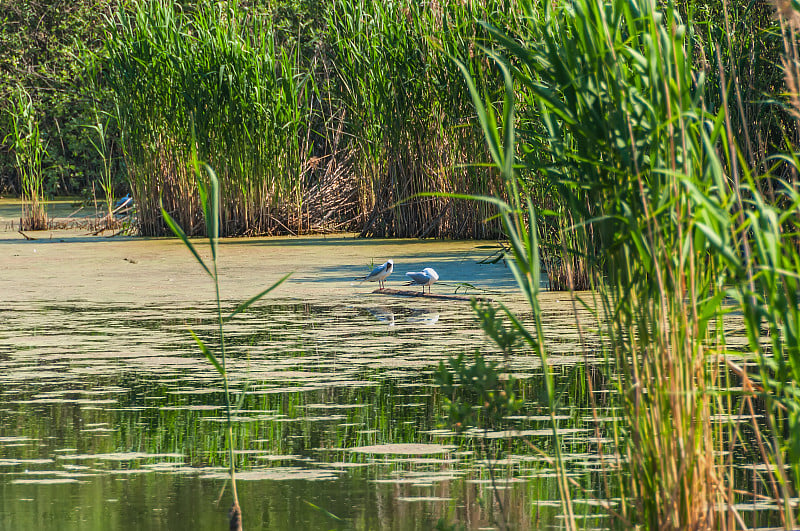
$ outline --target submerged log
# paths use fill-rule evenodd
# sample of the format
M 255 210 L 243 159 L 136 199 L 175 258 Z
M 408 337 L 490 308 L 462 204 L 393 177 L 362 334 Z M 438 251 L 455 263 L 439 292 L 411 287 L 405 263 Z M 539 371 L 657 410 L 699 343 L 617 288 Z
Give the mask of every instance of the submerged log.
M 382 289 L 377 289 L 372 292 L 373 294 L 390 295 L 414 297 L 422 297 L 443 300 L 450 300 L 469 301 L 474 298 L 477 300 L 487 302 L 492 302 L 491 298 L 476 296 L 465 296 L 452 294 L 424 293 L 422 291 L 410 290 L 399 290 L 387 288 Z

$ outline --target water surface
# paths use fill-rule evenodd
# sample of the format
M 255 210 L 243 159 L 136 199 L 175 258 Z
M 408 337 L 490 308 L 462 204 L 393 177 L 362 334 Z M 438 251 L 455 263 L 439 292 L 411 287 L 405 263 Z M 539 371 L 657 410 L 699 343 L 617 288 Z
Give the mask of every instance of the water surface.
M 224 240 L 219 248 L 224 305 L 228 310 L 292 270 L 292 279 L 226 327 L 235 412 L 236 455 L 241 503 L 247 529 L 431 529 L 441 519 L 473 529 L 496 526 L 500 518 L 488 464 L 513 528 L 560 527 L 558 493 L 552 466 L 524 441 L 550 454 L 553 444 L 538 358 L 523 351 L 507 362 L 509 372 L 519 379 L 524 409 L 490 431 L 457 435 L 442 425 L 443 400 L 431 373 L 449 356 L 480 351 L 503 362 L 484 335 L 467 302 L 394 297 L 371 293 L 376 286 L 353 281 L 376 264 L 393 257 L 396 269 L 386 286 L 400 288 L 404 271 L 433 266 L 442 278 L 432 291 L 450 294 L 471 284 L 473 293 L 500 300 L 530 318 L 504 263 L 481 265 L 477 262 L 494 251 L 492 242 L 440 242 L 409 240 L 362 240 L 341 236 Z M 226 468 L 222 382 L 191 340 L 187 326 L 213 346 L 217 343 L 212 283 L 183 246 L 174 240 L 92 236 L 78 230 L 31 233 L 31 241 L 9 230 L 0 233 L 0 311 L 0 529 L 72 530 L 143 529 L 224 529 L 230 498 Z M 589 488 L 587 494 L 601 497 L 598 451 L 609 452 L 606 425 L 614 419 L 614 407 L 605 408 L 610 385 L 593 372 L 592 379 L 603 418 L 592 416 L 584 364 L 570 302 L 562 293 L 543 294 L 543 321 L 557 381 L 563 449 L 573 477 Z M 592 528 L 609 525 L 593 498 L 575 505 Z M 491 463 L 479 458 L 481 449 L 502 450 Z M 620 464 L 608 453 L 604 467 Z

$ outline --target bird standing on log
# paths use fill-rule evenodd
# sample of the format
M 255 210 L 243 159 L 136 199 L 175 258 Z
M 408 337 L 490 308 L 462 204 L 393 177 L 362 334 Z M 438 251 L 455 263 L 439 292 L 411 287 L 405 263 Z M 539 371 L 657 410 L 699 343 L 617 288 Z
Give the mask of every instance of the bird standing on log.
M 378 267 L 377 265 L 368 275 L 362 277 L 358 277 L 354 280 L 369 281 L 377 281 L 379 284 L 379 289 L 384 290 L 384 281 L 393 271 L 393 260 L 390 259 Z
M 405 285 L 421 285 L 423 289 L 423 294 L 425 291 L 425 286 L 428 286 L 428 292 L 430 293 L 432 284 L 436 282 L 439 278 L 438 273 L 432 268 L 428 267 L 419 272 L 407 272 L 406 275 L 411 280 Z

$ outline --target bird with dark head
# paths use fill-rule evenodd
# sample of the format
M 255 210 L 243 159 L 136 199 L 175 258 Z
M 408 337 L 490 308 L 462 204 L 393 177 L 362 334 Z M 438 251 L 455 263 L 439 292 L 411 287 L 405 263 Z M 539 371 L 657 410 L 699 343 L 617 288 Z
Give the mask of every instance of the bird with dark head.
M 373 269 L 368 275 L 362 277 L 358 277 L 354 280 L 369 281 L 377 281 L 379 284 L 379 289 L 384 289 L 384 281 L 393 271 L 393 260 L 389 259 L 389 260 Z

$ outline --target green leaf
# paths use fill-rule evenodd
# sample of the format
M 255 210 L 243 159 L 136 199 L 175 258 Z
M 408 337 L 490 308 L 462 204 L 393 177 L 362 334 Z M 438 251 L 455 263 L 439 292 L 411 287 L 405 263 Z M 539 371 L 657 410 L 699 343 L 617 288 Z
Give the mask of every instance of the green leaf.
M 193 245 L 189 240 L 188 237 L 179 225 L 165 209 L 162 203 L 161 208 L 162 215 L 165 221 L 175 235 L 181 239 L 186 247 L 190 250 L 200 264 L 210 277 L 214 279 L 214 276 L 210 270 L 206 265 Z
M 240 304 L 228 317 L 224 318 L 223 322 L 227 322 L 231 320 L 236 314 L 240 313 L 248 308 L 252 304 L 257 301 L 277 287 L 289 278 L 292 273 L 290 272 L 276 282 L 271 286 L 248 300 Z
M 735 255 L 732 249 L 724 243 L 723 239 L 715 230 L 704 223 L 696 222 L 694 226 L 703 233 L 711 246 L 718 251 L 727 263 L 728 267 L 735 271 L 739 271 L 742 267 L 741 261 Z
M 216 357 L 198 336 L 194 332 L 190 327 L 189 332 L 195 340 L 199 347 L 201 351 L 217 370 L 221 376 L 225 377 L 225 370 L 219 362 Z
M 493 159 L 498 166 L 502 166 L 501 153 L 497 131 L 491 127 L 492 119 L 487 111 L 491 111 L 484 104 L 482 99 L 475 85 L 472 77 L 466 66 L 456 58 L 451 56 L 451 60 L 453 60 L 461 71 L 469 90 L 477 116 L 484 132 L 485 137 Z
M 219 181 L 213 169 L 207 164 L 202 164 L 209 179 L 210 188 L 208 191 L 208 207 L 206 210 L 206 222 L 208 238 L 211 243 L 212 256 L 216 259 L 217 243 L 219 235 Z
M 303 500 L 306 504 L 313 508 L 322 513 L 326 516 L 337 521 L 343 521 L 343 519 L 324 509 L 312 503 L 307 500 Z

